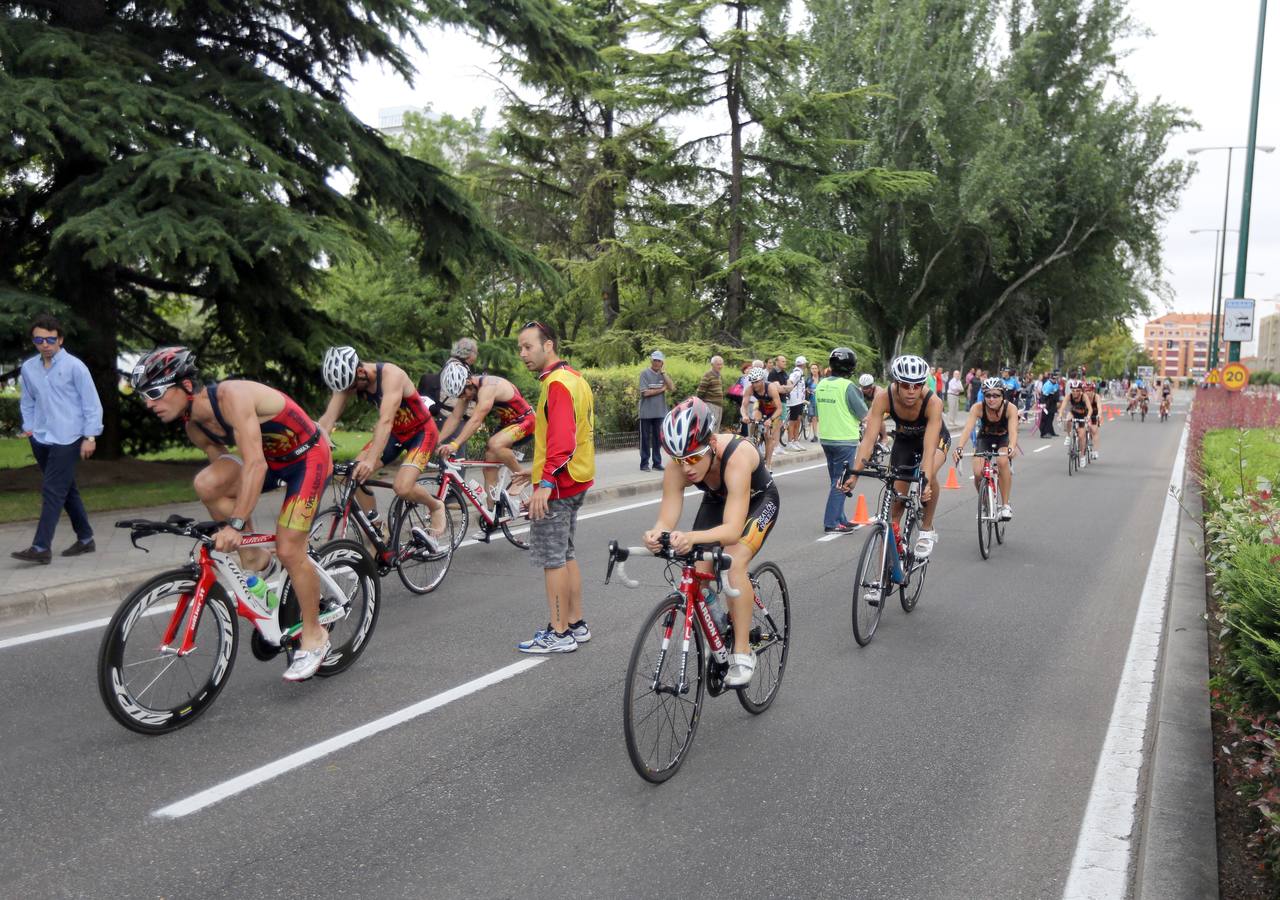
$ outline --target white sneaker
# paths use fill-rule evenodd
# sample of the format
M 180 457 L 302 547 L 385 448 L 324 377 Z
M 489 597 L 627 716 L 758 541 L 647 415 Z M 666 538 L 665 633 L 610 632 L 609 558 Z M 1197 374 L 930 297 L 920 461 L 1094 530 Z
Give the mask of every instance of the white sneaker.
M 786 450 L 784 445 L 780 444 L 774 448 L 774 456 L 785 455 L 787 451 Z
M 1001 521 L 1009 521 L 1012 519 L 1013 515 L 1010 505 L 1006 504 L 1000 507 L 999 512 L 999 517 Z
M 1095 450 L 1093 450 L 1091 456 L 1092 454 L 1092 459 L 1096 461 L 1097 460 L 1099 459 L 1099 452 Z
M 928 559 L 937 543 L 938 537 L 936 530 L 933 531 L 921 531 L 918 536 L 915 552 L 916 557 L 920 559 Z
M 799 441 L 795 441 L 789 445 L 789 449 L 799 452 L 803 451 L 806 449 Z

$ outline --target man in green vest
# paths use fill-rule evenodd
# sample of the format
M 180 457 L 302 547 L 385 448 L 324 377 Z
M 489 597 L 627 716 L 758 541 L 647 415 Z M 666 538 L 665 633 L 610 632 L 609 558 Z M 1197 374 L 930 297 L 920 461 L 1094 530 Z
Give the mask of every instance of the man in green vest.
M 821 443 L 826 459 L 831 485 L 824 513 L 824 531 L 828 533 L 844 533 L 854 530 L 854 526 L 846 519 L 844 505 L 847 496 L 839 489 L 845 467 L 853 462 L 861 436 L 861 423 L 868 409 L 861 390 L 851 379 L 857 367 L 856 353 L 848 347 L 838 347 L 831 352 L 829 359 L 831 377 L 822 379 L 815 390 L 815 402 L 819 419 L 822 423 Z

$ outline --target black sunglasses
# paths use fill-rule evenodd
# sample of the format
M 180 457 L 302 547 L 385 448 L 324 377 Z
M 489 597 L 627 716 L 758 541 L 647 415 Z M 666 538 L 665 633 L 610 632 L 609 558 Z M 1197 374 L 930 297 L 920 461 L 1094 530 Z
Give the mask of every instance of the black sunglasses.
M 60 340 L 59 336 L 42 337 L 32 336 L 32 342 L 37 346 L 42 344 L 55 345 Z
M 531 320 L 524 325 L 521 330 L 525 330 L 533 328 L 538 330 L 543 341 L 555 341 L 554 336 L 550 329 L 542 323 L 535 320 Z

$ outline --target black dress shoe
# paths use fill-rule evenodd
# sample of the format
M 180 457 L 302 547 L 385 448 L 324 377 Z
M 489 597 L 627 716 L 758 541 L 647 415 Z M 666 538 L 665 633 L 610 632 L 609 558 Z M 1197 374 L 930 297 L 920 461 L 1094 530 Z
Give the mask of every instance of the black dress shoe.
M 48 550 L 40 551 L 30 547 L 24 550 L 11 553 L 11 557 L 24 562 L 33 562 L 45 565 L 51 564 L 51 551 Z
M 62 557 L 71 557 L 87 553 L 95 553 L 96 547 L 92 538 L 87 542 L 82 542 L 78 540 L 60 554 Z

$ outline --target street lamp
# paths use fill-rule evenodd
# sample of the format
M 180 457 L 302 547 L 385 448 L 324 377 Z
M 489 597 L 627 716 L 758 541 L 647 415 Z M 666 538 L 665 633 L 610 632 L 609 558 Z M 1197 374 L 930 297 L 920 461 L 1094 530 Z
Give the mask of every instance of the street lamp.
M 1248 145 L 1224 145 L 1192 148 L 1187 152 L 1192 156 L 1203 152 L 1221 150 L 1226 150 L 1228 154 L 1226 189 L 1224 195 L 1224 205 L 1221 246 L 1219 250 L 1218 271 L 1223 271 L 1225 260 L 1225 236 L 1227 225 L 1231 177 L 1232 154 L 1235 149 L 1249 149 Z M 1209 369 L 1216 368 L 1218 361 L 1218 334 L 1220 323 L 1222 295 L 1220 277 L 1211 316 L 1210 361 Z M 1255 149 L 1268 153 L 1274 151 L 1274 146 L 1259 146 Z
M 1209 359 L 1214 361 L 1208 368 L 1213 368 L 1216 364 L 1216 349 L 1218 345 L 1216 338 L 1219 312 L 1218 307 L 1218 299 L 1221 295 L 1222 285 L 1221 268 L 1222 256 L 1225 252 L 1225 235 L 1229 232 L 1238 232 L 1237 229 L 1205 228 L 1191 229 L 1191 234 L 1210 233 L 1215 233 L 1215 245 L 1213 263 L 1213 272 L 1211 284 L 1210 303 L 1211 320 L 1210 325 L 1210 350 Z

